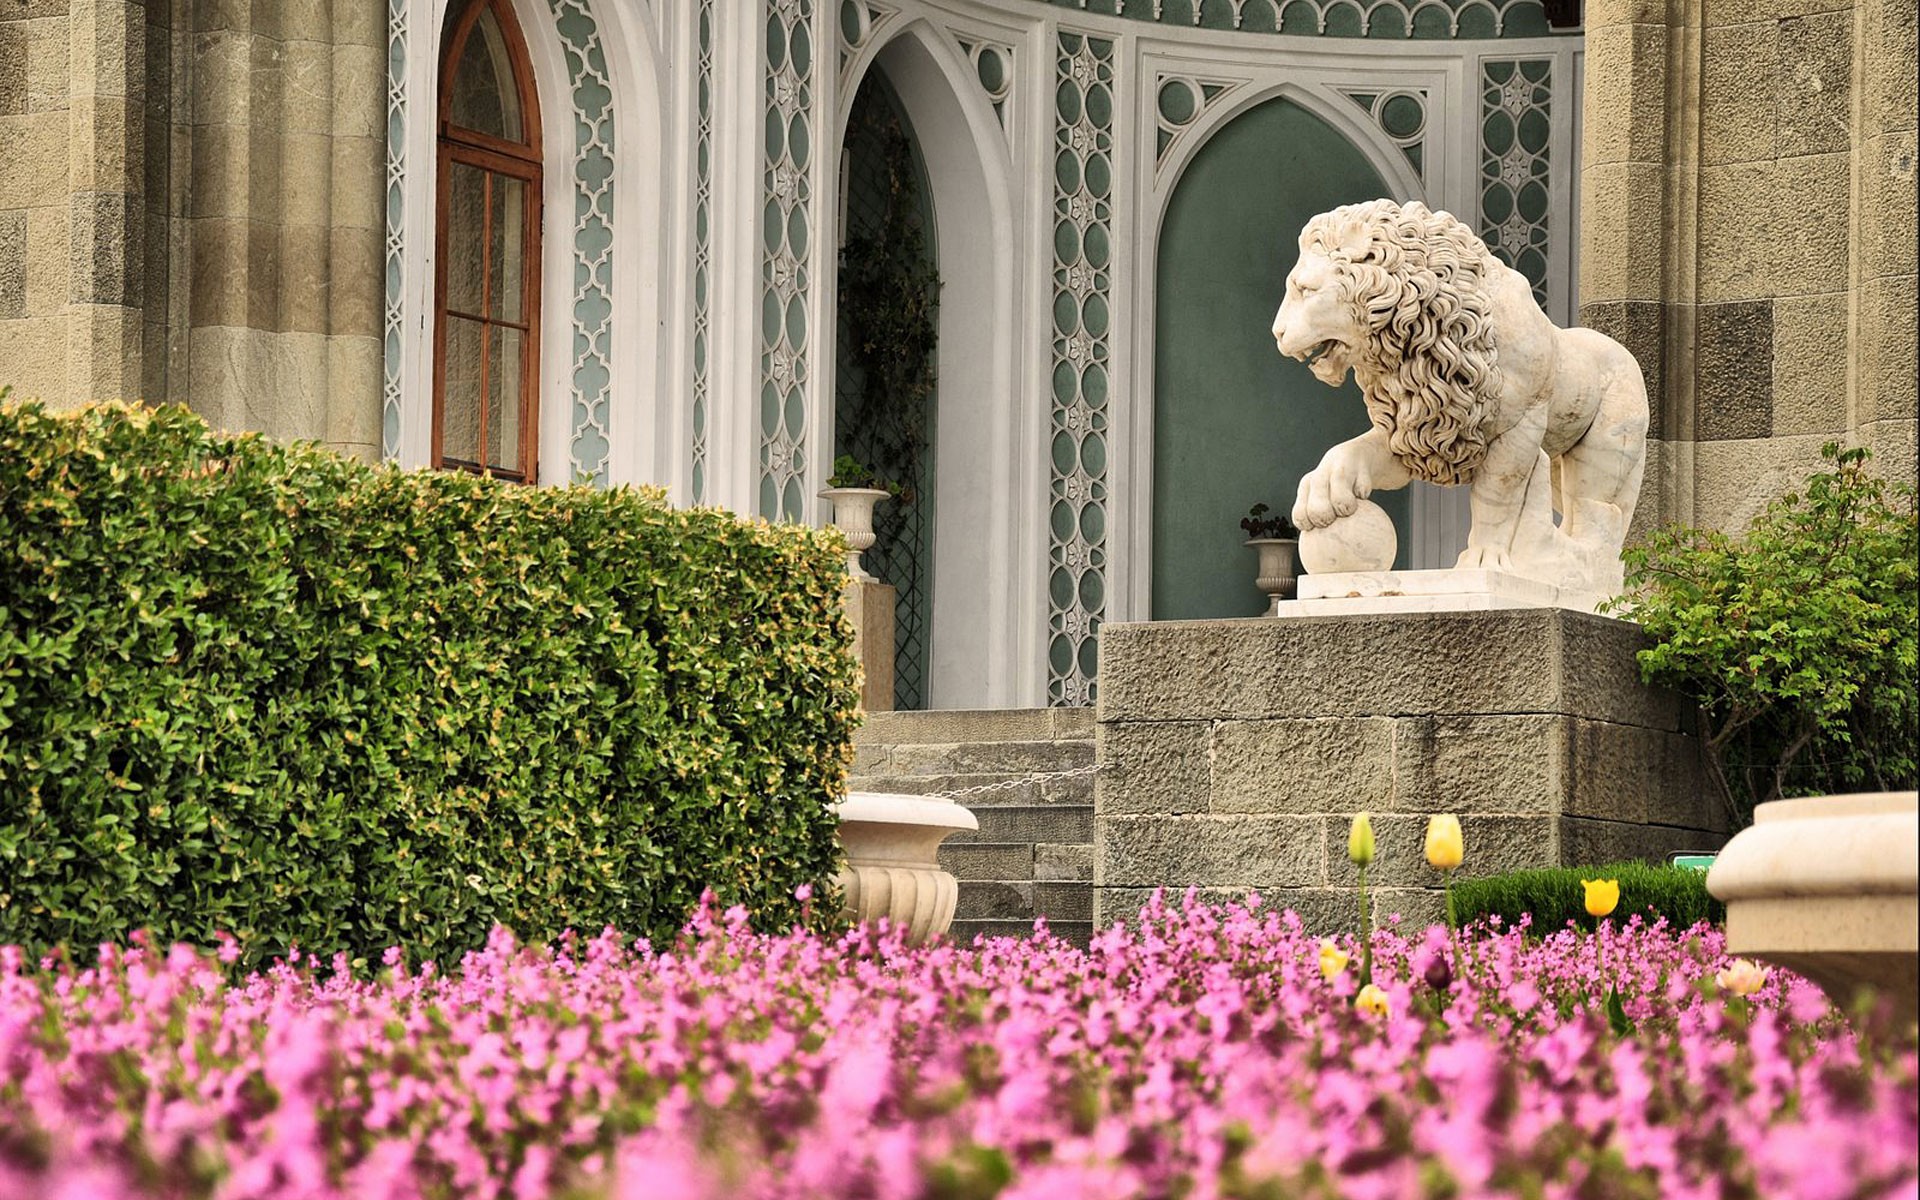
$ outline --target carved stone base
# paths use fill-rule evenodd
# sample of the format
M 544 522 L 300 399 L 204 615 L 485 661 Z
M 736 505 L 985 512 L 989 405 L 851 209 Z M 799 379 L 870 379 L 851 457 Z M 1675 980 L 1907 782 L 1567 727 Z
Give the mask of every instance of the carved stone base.
M 936 856 L 940 842 L 957 832 L 979 829 L 974 814 L 952 801 L 922 796 L 854 792 L 839 804 L 840 834 L 848 863 L 839 876 L 847 914 L 858 923 L 884 919 L 906 928 L 909 941 L 919 943 L 950 928 L 957 899 L 957 884 L 953 876 L 939 867 Z
M 1573 591 L 1494 569 L 1442 569 L 1309 574 L 1299 580 L 1298 600 L 1277 605 L 1272 615 L 1285 617 L 1431 613 L 1509 609 L 1562 609 L 1593 613 L 1605 597 L 1590 593 Z

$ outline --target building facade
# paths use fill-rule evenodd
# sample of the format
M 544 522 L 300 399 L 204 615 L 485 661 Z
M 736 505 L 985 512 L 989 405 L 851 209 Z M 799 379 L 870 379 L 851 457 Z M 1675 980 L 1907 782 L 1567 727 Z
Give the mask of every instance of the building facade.
M 658 484 L 677 502 L 815 522 L 836 455 L 852 453 L 907 486 L 879 566 L 899 590 L 897 676 L 909 707 L 1085 705 L 1097 694 L 1097 634 L 1104 621 L 1254 614 L 1262 603 L 1236 522 L 1257 501 L 1282 510 L 1325 446 L 1364 426 L 1356 391 L 1327 389 L 1273 350 L 1268 328 L 1306 216 L 1380 194 L 1453 211 L 1530 280 L 1550 316 L 1610 331 L 1639 355 L 1655 397 L 1656 444 L 1641 519 L 1737 525 L 1839 436 L 1873 444 L 1891 473 L 1912 475 L 1914 448 L 1914 15 L 1911 0 L 1588 0 L 1212 0 L 0 0 L 0 381 L 62 405 L 99 397 L 182 401 L 221 426 L 305 439 L 410 467 L 465 467 L 543 483 Z M 848 344 L 846 252 L 891 236 L 891 259 L 938 277 L 929 393 L 892 410 L 865 385 L 879 361 Z M 1449 565 L 1466 526 L 1460 493 L 1419 488 L 1388 500 L 1401 527 L 1403 566 Z

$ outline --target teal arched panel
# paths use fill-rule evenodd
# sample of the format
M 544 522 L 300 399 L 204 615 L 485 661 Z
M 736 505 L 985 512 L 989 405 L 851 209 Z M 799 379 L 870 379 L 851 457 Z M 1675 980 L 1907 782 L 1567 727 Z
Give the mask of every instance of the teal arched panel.
M 1154 620 L 1254 616 L 1264 611 L 1265 597 L 1254 585 L 1255 559 L 1237 523 L 1257 501 L 1283 513 L 1291 508 L 1298 481 L 1330 446 L 1368 428 L 1361 397 L 1351 380 L 1338 389 L 1327 388 L 1301 363 L 1278 355 L 1270 329 L 1297 253 L 1298 232 L 1312 215 L 1334 207 L 1390 194 L 1362 153 L 1321 118 L 1289 99 L 1274 99 L 1246 111 L 1212 136 L 1189 163 L 1167 208 L 1160 236 L 1156 288 L 1152 613 Z M 1406 544 L 1406 493 L 1393 491 L 1374 497 L 1394 519 Z

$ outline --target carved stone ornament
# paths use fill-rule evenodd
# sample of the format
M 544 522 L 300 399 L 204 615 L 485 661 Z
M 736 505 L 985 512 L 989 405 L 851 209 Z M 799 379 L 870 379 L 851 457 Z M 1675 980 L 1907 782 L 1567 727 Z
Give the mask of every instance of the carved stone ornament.
M 1638 498 L 1644 466 L 1648 403 L 1640 366 L 1624 347 L 1592 329 L 1558 329 L 1541 311 L 1525 278 L 1499 261 L 1466 224 L 1420 204 L 1378 200 L 1321 213 L 1306 224 L 1272 331 L 1281 353 L 1305 361 L 1320 380 L 1337 387 L 1351 369 L 1371 417 L 1369 432 L 1333 447 L 1301 481 L 1292 514 L 1306 551 L 1315 534 L 1355 514 L 1373 490 L 1402 488 L 1414 480 L 1471 488 L 1471 529 L 1458 568 L 1503 572 L 1579 595 L 1605 597 L 1621 590 L 1621 549 Z

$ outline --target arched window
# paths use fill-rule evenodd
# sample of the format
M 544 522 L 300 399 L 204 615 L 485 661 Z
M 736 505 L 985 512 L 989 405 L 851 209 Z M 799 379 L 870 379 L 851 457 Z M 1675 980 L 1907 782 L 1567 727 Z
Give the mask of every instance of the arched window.
M 526 45 L 507 0 L 470 0 L 454 4 L 443 45 L 438 110 L 438 179 L 433 446 L 434 466 L 482 472 L 523 483 L 536 480 L 537 370 L 540 319 L 541 135 L 538 107 Z

